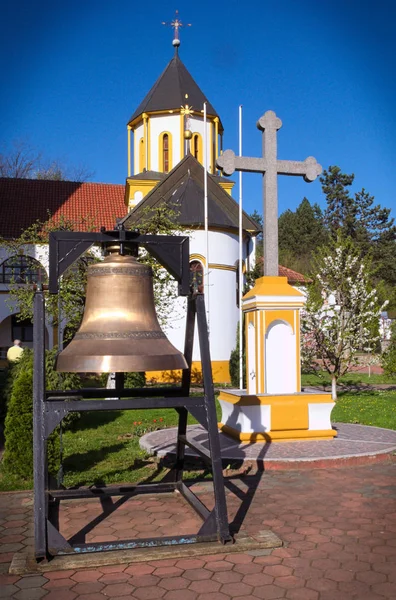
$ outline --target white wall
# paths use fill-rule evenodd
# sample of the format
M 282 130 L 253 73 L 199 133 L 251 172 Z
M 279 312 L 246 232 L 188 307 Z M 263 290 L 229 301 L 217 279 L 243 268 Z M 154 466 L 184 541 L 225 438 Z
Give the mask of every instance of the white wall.
M 297 392 L 296 367 L 296 345 L 295 334 L 289 324 L 282 321 L 274 321 L 268 328 L 265 338 L 265 392 L 271 394 L 280 394 L 293 393 Z
M 181 159 L 180 150 L 180 138 L 181 134 L 180 127 L 180 114 L 164 116 L 150 116 L 150 153 L 151 159 L 150 166 L 150 170 L 155 171 L 159 171 L 159 137 L 162 132 L 169 132 L 172 136 L 172 162 L 171 167 L 174 168 Z

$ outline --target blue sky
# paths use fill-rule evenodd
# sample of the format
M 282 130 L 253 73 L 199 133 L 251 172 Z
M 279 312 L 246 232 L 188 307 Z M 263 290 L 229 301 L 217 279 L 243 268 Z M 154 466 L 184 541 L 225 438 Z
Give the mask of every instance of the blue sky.
M 396 153 L 396 115 L 395 42 L 396 2 L 389 0 L 253 0 L 245 4 L 237 0 L 202 1 L 180 7 L 153 0 L 147 3 L 120 0 L 28 1 L 23 1 L 2 8 L 2 31 L 0 50 L 2 93 L 0 99 L 0 141 L 3 149 L 14 140 L 24 140 L 41 152 L 48 160 L 55 159 L 68 166 L 83 165 L 94 172 L 93 181 L 124 183 L 126 175 L 126 124 L 129 117 L 172 57 L 172 30 L 161 25 L 161 21 L 171 21 L 178 7 L 181 20 L 193 24 L 181 31 L 180 57 L 221 117 L 225 128 L 224 148 L 238 149 L 238 105 L 243 104 L 244 156 L 261 155 L 261 134 L 256 128 L 256 121 L 266 110 L 273 109 L 284 122 L 278 136 L 278 158 L 301 160 L 312 154 L 325 168 L 336 163 L 346 173 L 355 173 L 355 191 L 365 187 L 379 203 L 396 211 L 394 180 Z M 301 178 L 279 177 L 279 210 L 295 209 L 305 194 L 312 202 L 324 203 L 319 181 L 307 185 Z M 244 208 L 249 212 L 262 209 L 260 174 L 245 174 L 244 179 Z

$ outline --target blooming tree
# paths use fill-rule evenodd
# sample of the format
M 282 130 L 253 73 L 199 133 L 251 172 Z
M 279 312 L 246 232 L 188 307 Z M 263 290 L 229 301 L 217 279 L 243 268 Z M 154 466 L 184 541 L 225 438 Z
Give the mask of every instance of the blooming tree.
M 357 364 L 357 355 L 359 351 L 371 351 L 379 339 L 379 317 L 384 305 L 380 304 L 376 291 L 370 284 L 370 264 L 368 260 L 362 259 L 351 241 L 338 237 L 337 241 L 319 251 L 316 261 L 316 282 L 309 291 L 306 307 L 302 316 L 303 339 L 308 339 L 310 353 L 315 355 L 325 370 L 331 375 L 333 400 L 337 400 L 337 380 Z

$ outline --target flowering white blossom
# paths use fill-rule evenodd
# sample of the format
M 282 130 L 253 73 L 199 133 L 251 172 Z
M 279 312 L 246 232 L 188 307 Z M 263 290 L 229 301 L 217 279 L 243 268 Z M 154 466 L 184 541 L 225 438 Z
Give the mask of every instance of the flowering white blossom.
M 302 351 L 305 361 L 310 360 L 315 356 L 323 367 L 332 376 L 332 396 L 335 401 L 337 397 L 336 385 L 338 378 L 348 372 L 357 362 L 357 352 L 362 351 L 372 351 L 379 339 L 379 318 L 384 305 L 380 305 L 376 290 L 370 287 L 370 266 L 361 259 L 351 243 L 339 238 L 332 249 L 323 250 L 317 262 L 317 286 L 309 290 L 307 305 L 302 315 L 303 346 Z

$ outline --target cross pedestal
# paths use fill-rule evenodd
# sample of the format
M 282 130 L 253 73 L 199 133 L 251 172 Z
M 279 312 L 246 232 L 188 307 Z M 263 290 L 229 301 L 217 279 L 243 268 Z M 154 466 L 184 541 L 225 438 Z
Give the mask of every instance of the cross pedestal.
M 305 302 L 305 295 L 288 284 L 287 277 L 278 277 L 278 221 L 277 174 L 301 176 L 308 182 L 313 181 L 322 172 L 322 168 L 312 156 L 302 162 L 278 160 L 276 132 L 283 124 L 273 111 L 267 111 L 259 120 L 257 125 L 263 132 L 263 158 L 236 157 L 231 150 L 226 150 L 216 163 L 226 176 L 236 171 L 262 172 L 263 176 L 264 250 L 264 277 L 256 280 L 255 285 L 244 297 L 242 303 L 245 326 L 246 375 L 247 390 L 220 391 L 219 400 L 222 410 L 221 427 L 223 431 L 242 441 L 282 441 L 308 439 L 332 439 L 337 433 L 331 428 L 330 415 L 334 404 L 330 394 L 301 392 L 300 329 L 300 311 Z
M 242 441 L 265 441 L 313 439 L 332 439 L 337 433 L 331 428 L 330 413 L 335 404 L 331 398 L 331 394 L 318 392 L 312 393 L 301 391 L 300 331 L 300 312 L 305 302 L 305 295 L 288 284 L 286 277 L 264 276 L 256 281 L 255 286 L 243 298 L 243 309 L 245 325 L 246 374 L 247 390 L 229 390 L 220 392 L 219 400 L 222 411 L 221 427 L 224 432 Z

